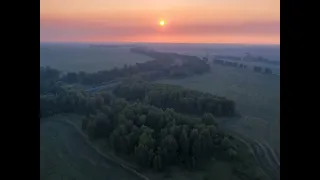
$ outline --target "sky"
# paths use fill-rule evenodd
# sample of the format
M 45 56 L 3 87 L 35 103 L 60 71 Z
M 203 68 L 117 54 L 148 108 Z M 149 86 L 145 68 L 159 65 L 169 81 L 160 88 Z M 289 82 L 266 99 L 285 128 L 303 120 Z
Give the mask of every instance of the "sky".
M 40 0 L 40 42 L 161 42 L 184 43 L 230 43 L 253 44 L 280 44 L 280 0 Z M 162 26 L 159 25 L 159 20 L 164 20 L 166 25 Z

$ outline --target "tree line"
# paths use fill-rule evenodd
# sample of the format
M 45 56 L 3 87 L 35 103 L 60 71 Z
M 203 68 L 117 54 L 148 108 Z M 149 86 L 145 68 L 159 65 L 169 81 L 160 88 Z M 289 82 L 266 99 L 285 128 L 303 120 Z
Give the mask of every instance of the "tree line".
M 131 101 L 139 100 L 163 109 L 168 108 L 172 108 L 179 112 L 183 113 L 201 115 L 207 112 L 211 113 L 215 116 L 231 116 L 235 115 L 235 102 L 226 98 L 210 94 L 188 89 L 185 89 L 179 86 L 164 84 L 149 83 L 142 81 L 125 81 L 116 87 L 113 92 L 116 95 Z
M 142 63 L 137 63 L 134 65 L 126 65 L 120 69 L 116 67 L 110 70 L 106 70 L 100 71 L 94 73 L 78 72 L 70 72 L 66 74 L 61 77 L 61 81 L 68 83 L 78 83 L 86 85 L 97 85 L 120 78 L 134 76 L 132 75 L 138 76 L 146 80 L 155 80 L 163 78 L 182 78 L 194 75 L 195 74 L 200 74 L 205 73 L 210 71 L 210 66 L 204 61 L 199 58 L 193 56 L 181 55 L 173 53 L 151 52 L 151 53 L 154 60 L 149 61 Z

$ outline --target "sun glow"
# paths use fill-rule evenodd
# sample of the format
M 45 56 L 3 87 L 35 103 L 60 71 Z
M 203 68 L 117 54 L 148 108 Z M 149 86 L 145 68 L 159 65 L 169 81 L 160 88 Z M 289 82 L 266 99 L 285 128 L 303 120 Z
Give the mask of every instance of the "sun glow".
M 159 23 L 160 26 L 164 26 L 166 24 L 164 20 L 160 20 Z

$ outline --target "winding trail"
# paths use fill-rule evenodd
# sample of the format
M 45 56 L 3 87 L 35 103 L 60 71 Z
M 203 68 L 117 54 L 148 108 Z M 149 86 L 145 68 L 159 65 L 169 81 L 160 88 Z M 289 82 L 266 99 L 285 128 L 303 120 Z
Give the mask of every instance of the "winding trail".
M 254 157 L 261 168 L 272 180 L 280 180 L 280 163 L 277 157 L 273 152 L 273 150 L 268 146 L 267 145 L 240 134 L 229 129 L 224 129 L 226 130 L 232 135 L 236 138 L 241 141 L 248 146 L 249 150 L 252 152 Z

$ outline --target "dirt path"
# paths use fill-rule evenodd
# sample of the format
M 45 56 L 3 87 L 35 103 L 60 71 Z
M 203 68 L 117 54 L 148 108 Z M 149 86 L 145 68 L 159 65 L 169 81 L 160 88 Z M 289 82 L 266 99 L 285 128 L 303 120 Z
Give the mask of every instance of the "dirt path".
M 233 131 L 229 130 L 227 130 L 230 134 L 234 135 L 234 137 L 245 143 L 253 154 L 257 162 L 263 171 L 273 180 L 280 180 L 280 164 L 278 164 L 277 158 L 269 147 L 269 146 L 262 144 L 262 143 L 252 139 Z

